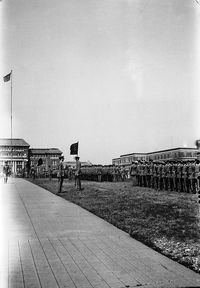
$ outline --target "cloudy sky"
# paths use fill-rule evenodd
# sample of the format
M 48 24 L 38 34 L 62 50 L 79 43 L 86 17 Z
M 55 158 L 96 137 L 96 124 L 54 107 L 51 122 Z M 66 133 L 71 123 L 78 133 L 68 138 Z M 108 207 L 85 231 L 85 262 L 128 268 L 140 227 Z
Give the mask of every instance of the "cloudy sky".
M 93 163 L 109 164 L 113 158 L 119 157 L 119 155 L 134 152 L 147 152 L 178 147 L 194 147 L 194 141 L 200 138 L 200 91 L 198 81 L 200 73 L 200 7 L 195 0 L 53 0 L 5 0 L 0 2 L 1 28 L 1 59 L 3 64 L 0 68 L 2 78 L 13 69 L 13 138 L 22 138 L 34 148 L 59 147 L 67 160 L 72 160 L 68 150 L 72 143 L 79 141 L 79 154 L 83 162 L 89 160 Z M 0 110 L 1 123 L 0 137 L 10 137 L 10 83 L 1 81 Z

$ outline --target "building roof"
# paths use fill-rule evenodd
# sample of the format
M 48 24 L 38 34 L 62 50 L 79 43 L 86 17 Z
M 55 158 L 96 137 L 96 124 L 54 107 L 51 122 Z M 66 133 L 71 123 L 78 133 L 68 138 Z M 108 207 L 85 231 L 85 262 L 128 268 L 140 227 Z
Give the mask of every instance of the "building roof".
M 28 147 L 30 146 L 27 142 L 22 139 L 16 138 L 0 138 L 0 146 L 12 146 L 10 145 L 15 146 Z M 12 141 L 12 145 L 11 143 Z
M 61 152 L 58 148 L 32 148 L 31 147 L 30 152 L 32 155 L 35 154 L 33 155 L 38 154 L 62 154 L 62 150 Z
M 76 165 L 76 161 L 64 161 L 64 164 L 68 166 L 75 166 Z M 91 166 L 93 165 L 89 162 L 84 162 L 80 161 L 82 166 Z
M 128 156 L 141 155 L 148 155 L 157 153 L 166 152 L 178 150 L 185 150 L 198 151 L 198 149 L 196 148 L 180 147 L 176 147 L 178 148 L 174 148 L 162 150 L 150 152 L 144 153 L 133 153 L 135 152 L 131 153 L 122 155 L 119 156 L 122 157 Z
M 163 150 L 151 152 L 150 152 L 146 154 L 151 154 L 163 152 L 166 152 L 178 150 L 183 150 L 188 151 L 186 150 L 194 151 L 198 151 L 198 149 L 197 148 L 183 147 L 177 147 L 179 148 L 175 148 Z
M 120 157 L 129 156 L 140 155 L 144 156 L 142 155 L 146 155 L 149 153 L 140 153 L 136 152 L 138 153 L 132 153 L 121 155 L 120 156 Z

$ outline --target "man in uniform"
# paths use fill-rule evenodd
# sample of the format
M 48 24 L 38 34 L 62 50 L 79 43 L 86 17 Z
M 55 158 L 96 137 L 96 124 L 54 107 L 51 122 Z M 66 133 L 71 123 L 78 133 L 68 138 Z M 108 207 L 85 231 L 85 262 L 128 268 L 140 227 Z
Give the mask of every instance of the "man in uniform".
M 167 187 L 168 191 L 172 191 L 172 163 L 170 162 L 168 162 L 167 177 L 166 179 L 167 183 Z
M 58 174 L 59 186 L 57 195 L 58 194 L 62 192 L 62 188 L 64 177 L 64 167 L 63 163 L 64 159 L 64 156 L 60 156 L 59 158 L 60 162 L 58 168 Z
M 130 168 L 130 176 L 132 181 L 132 185 L 134 186 L 137 185 L 137 178 L 136 180 L 137 174 L 137 167 L 138 161 L 134 161 L 136 162 L 132 162 L 132 164 Z
M 157 190 L 160 190 L 158 191 L 162 190 L 162 183 L 163 169 L 164 167 L 161 161 L 160 163 L 159 161 L 158 166 L 157 172 L 158 176 L 158 180 L 157 184 L 158 182 Z
M 98 167 L 97 171 L 98 177 L 98 182 L 101 182 L 102 180 L 102 166 Z
M 78 190 L 82 190 L 81 187 L 81 162 L 79 161 L 80 157 L 78 156 L 75 157 L 76 163 L 75 178 L 75 186 L 76 186 Z
M 177 178 L 177 165 L 176 161 L 173 161 L 172 168 L 172 191 L 177 191 L 177 181 L 175 180 L 177 180 L 176 176 Z
M 157 172 L 158 166 L 157 168 L 157 163 L 158 162 L 154 161 L 153 168 L 153 185 L 152 189 L 153 187 L 156 191 L 158 187 L 157 183 L 159 182 L 157 182 L 158 178 L 157 176 Z
M 194 193 L 197 193 L 199 191 L 200 185 L 199 180 L 200 182 L 200 164 L 199 160 L 196 159 L 195 161 L 194 174 L 194 191 L 195 189 Z
M 195 165 L 194 163 L 190 161 L 188 165 L 188 171 L 189 187 L 189 191 L 190 193 L 194 193 L 194 189 L 193 185 L 194 179 Z
M 178 186 L 177 184 L 178 192 L 182 192 L 182 171 L 183 165 L 181 161 L 179 161 L 177 168 L 177 180 Z
M 148 187 L 153 188 L 153 165 L 154 165 L 152 160 L 150 160 L 149 168 L 150 180 L 150 186 Z
M 182 173 L 183 183 L 183 192 L 189 192 L 188 185 L 188 167 L 187 162 L 184 162 L 183 165 Z
M 142 170 L 143 166 L 142 168 L 142 163 L 140 159 L 139 162 L 137 166 L 137 170 L 138 180 L 138 186 L 142 186 L 142 180 L 143 174 Z
M 3 167 L 4 181 L 4 183 L 7 183 L 9 175 L 10 175 L 10 168 L 7 161 L 6 161 L 4 166 Z
M 148 162 L 146 161 L 144 161 L 143 168 L 143 173 L 144 177 L 143 175 L 144 179 L 144 187 L 148 187 Z

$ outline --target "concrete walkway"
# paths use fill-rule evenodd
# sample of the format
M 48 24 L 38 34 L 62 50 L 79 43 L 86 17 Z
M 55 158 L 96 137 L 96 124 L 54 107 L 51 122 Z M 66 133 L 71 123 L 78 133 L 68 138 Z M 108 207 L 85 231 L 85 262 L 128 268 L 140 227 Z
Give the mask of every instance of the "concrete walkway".
M 76 288 L 93 288 L 152 287 L 200 287 L 200 275 L 165 257 L 130 237 L 125 233 L 83 209 L 45 190 L 22 179 L 9 179 L 8 184 L 0 183 L 1 234 L 0 277 L 0 288 L 21 288 L 25 287 L 36 288 L 56 288 L 61 287 Z

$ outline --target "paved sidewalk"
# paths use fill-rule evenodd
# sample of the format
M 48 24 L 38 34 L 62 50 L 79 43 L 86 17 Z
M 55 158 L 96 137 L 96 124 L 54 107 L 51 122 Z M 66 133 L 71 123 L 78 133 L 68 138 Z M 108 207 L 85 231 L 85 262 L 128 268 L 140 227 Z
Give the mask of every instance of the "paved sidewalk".
M 165 257 L 137 241 L 129 237 L 129 235 L 83 209 L 37 186 L 22 179 L 10 179 L 8 184 L 0 183 L 1 234 L 0 269 L 0 288 L 40 288 L 65 288 L 108 288 L 143 287 L 149 288 L 154 287 L 200 287 L 200 275 Z

